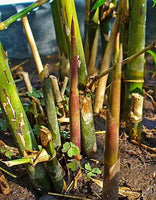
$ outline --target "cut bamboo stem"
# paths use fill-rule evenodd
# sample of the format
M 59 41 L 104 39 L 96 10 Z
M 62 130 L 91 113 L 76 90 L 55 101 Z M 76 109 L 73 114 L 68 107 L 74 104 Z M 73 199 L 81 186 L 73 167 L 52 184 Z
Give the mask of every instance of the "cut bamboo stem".
M 23 72 L 20 74 L 22 74 L 26 87 L 26 88 L 29 93 L 32 93 L 33 89 L 30 81 L 28 72 Z
M 57 78 L 55 76 L 51 75 L 49 76 L 51 81 L 54 94 L 57 107 L 58 106 L 61 110 L 63 107 L 63 106 L 61 102 L 62 102 L 62 99 L 59 87 Z
M 53 91 L 51 81 L 49 75 L 48 69 L 46 68 L 45 68 L 40 75 L 40 77 L 42 81 L 43 92 L 45 100 L 45 104 L 47 117 L 48 123 L 49 128 L 52 134 L 52 137 L 54 145 L 55 148 L 59 148 L 61 145 L 61 141 L 59 129 L 57 117 L 55 103 Z

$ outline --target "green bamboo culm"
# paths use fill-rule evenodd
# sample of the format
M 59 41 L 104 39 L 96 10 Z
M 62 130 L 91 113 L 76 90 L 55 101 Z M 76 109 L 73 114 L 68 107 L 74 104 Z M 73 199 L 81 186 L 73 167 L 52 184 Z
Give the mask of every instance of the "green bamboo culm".
M 129 0 L 122 0 L 122 4 L 121 17 L 121 22 L 122 20 L 121 27 L 121 41 L 123 45 L 123 59 L 127 58 L 128 56 L 128 34 L 129 30 L 128 32 L 129 26 Z M 123 115 L 125 115 L 124 108 L 125 105 L 124 100 L 124 94 L 125 88 L 124 90 L 125 85 L 123 81 L 122 82 L 122 88 L 121 92 L 122 90 L 121 96 L 122 94 L 121 101 L 121 120 L 125 121 L 126 116 Z M 124 75 L 127 64 L 126 66 L 126 63 L 123 67 L 122 72 L 122 77 L 124 80 Z
M 46 3 L 50 0 L 39 0 L 37 1 L 24 9 L 21 11 L 10 17 L 3 22 L 0 22 L 0 30 L 4 30 L 4 29 L 8 28 L 9 25 L 21 18 L 25 15 L 30 12 L 34 9 L 38 8 L 39 7 L 45 3 Z
M 64 181 L 62 171 L 61 165 L 59 163 L 56 156 L 56 151 L 55 151 L 51 135 L 51 133 L 46 127 L 42 126 L 41 125 L 40 132 L 41 142 L 42 146 L 46 149 L 47 153 L 51 156 L 49 161 L 47 161 L 47 168 L 53 185 L 54 191 L 54 192 L 61 193 L 63 191 L 64 185 Z
M 59 148 L 61 145 L 61 141 L 59 129 L 57 117 L 55 102 L 53 92 L 51 81 L 49 75 L 48 69 L 46 66 L 45 69 L 41 72 L 40 77 L 42 81 L 43 95 L 44 93 L 45 102 L 45 106 L 47 117 L 48 125 L 50 130 L 52 134 L 52 138 L 53 142 L 55 148 Z
M 141 137 L 142 127 L 142 109 L 144 108 L 139 108 L 131 107 L 131 103 L 132 93 L 142 94 L 142 88 L 144 80 L 144 65 L 145 61 L 144 58 L 144 54 L 142 54 L 127 64 L 127 66 L 125 70 L 125 79 L 123 80 L 125 84 L 125 88 L 124 103 L 125 106 L 123 110 L 125 111 L 126 120 L 129 121 L 129 126 L 130 138 L 133 139 L 140 141 Z M 136 0 L 131 0 L 130 3 L 130 12 L 129 25 L 128 46 L 128 56 L 131 56 L 145 47 L 145 31 L 146 13 L 146 9 L 147 1 L 146 0 L 134 1 Z M 131 115 L 131 111 L 137 109 L 137 113 L 136 111 L 133 116 Z
M 18 94 L 8 63 L 8 59 L 5 55 L 5 53 L 1 44 L 0 42 L 0 78 L 1 76 L 0 83 L 0 105 L 3 111 L 5 117 L 9 125 L 14 141 L 18 148 L 21 155 L 21 156 L 25 156 L 24 155 L 25 150 L 31 150 L 29 151 L 38 150 L 37 142 L 36 141 L 24 110 L 20 100 Z M 45 191 L 49 191 L 52 189 L 51 186 L 51 182 L 49 178 L 46 170 L 44 164 L 40 163 L 35 167 L 33 167 L 29 164 L 26 165 L 29 176 L 33 184 L 35 189 L 40 193 L 42 193 Z
M 63 80 L 65 76 L 69 77 L 70 65 L 69 57 L 70 53 L 70 44 L 67 38 L 68 37 L 65 31 L 64 32 L 64 27 L 63 23 L 60 23 L 61 15 L 61 10 L 59 8 L 58 2 L 55 0 L 49 5 L 51 5 L 51 9 L 54 23 L 55 30 L 57 43 L 59 51 L 59 66 L 60 70 L 61 80 Z
M 90 76 L 94 74 L 95 70 L 96 60 L 98 44 L 99 28 L 99 8 L 93 11 L 91 11 L 93 7 L 95 2 L 97 1 L 93 0 L 89 0 L 91 1 L 86 0 L 86 9 L 85 16 L 86 14 L 85 21 L 85 54 L 87 69 L 89 77 Z

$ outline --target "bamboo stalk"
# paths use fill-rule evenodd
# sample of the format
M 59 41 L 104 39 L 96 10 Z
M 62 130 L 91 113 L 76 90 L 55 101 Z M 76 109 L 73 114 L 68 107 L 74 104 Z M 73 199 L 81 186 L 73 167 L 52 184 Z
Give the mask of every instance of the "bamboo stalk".
M 53 137 L 55 147 L 60 147 L 61 143 L 59 131 L 58 123 L 57 119 L 56 110 L 54 102 L 53 92 L 51 83 L 49 83 L 50 79 L 48 76 L 45 78 L 43 73 L 47 70 L 47 74 L 48 73 L 48 69 L 46 67 L 46 69 L 44 72 L 43 68 L 42 62 L 36 45 L 27 17 L 26 16 L 22 18 L 23 25 L 25 29 L 28 40 L 33 54 L 36 65 L 40 79 L 42 83 L 44 96 L 45 98 L 46 104 L 46 108 L 48 121 Z
M 29 93 L 32 93 L 33 89 L 30 81 L 28 72 L 23 72 L 20 74 L 22 74 L 26 87 L 26 88 Z
M 128 54 L 128 34 L 129 30 L 128 32 L 129 26 L 129 0 L 122 0 L 121 3 L 122 3 L 121 18 L 121 41 L 123 45 L 123 59 L 127 58 Z M 121 118 L 124 122 L 125 118 L 124 107 L 125 107 L 124 96 L 124 92 L 125 90 L 123 80 L 122 82 L 122 92 L 121 96 L 122 94 L 121 101 Z M 123 79 L 125 75 L 125 70 L 127 66 L 125 66 L 127 65 L 123 66 L 122 75 Z M 124 59 L 123 62 L 124 64 Z
M 22 20 L 23 26 L 25 30 L 26 34 L 30 47 L 32 51 L 32 52 L 35 62 L 38 72 L 39 75 L 42 72 L 43 68 L 42 62 L 37 48 L 31 29 L 27 16 L 23 16 L 25 17 L 22 17 Z
M 64 100 L 64 94 L 68 83 L 69 79 L 68 77 L 64 77 L 64 79 L 62 87 L 60 92 L 61 94 L 62 99 Z
M 68 38 L 65 31 L 64 30 L 64 26 L 62 22 L 60 20 L 62 15 L 61 11 L 62 12 L 59 5 L 61 3 L 56 0 L 54 0 L 51 4 L 51 8 L 54 24 L 55 28 L 56 38 L 59 50 L 59 52 L 60 66 L 59 64 L 60 69 L 61 79 L 63 80 L 65 76 L 69 77 L 70 65 L 70 57 L 69 59 L 70 51 L 70 44 L 67 38 Z
M 130 133 L 131 131 L 130 137 L 131 139 L 135 139 L 139 141 L 141 140 L 142 125 L 141 121 L 137 121 L 131 120 L 130 113 L 130 109 L 132 97 L 132 93 L 137 93 L 142 96 L 142 88 L 144 80 L 144 54 L 141 54 L 141 55 L 132 60 L 128 63 L 126 68 L 124 80 L 123 80 L 125 84 L 124 103 L 124 109 L 123 107 L 124 113 L 125 119 L 126 119 L 129 125 L 128 124 Z M 135 54 L 139 51 L 144 48 L 145 44 L 145 31 L 146 11 L 146 7 L 147 1 L 145 0 L 136 1 L 132 0 L 131 2 L 130 0 L 130 19 L 129 26 L 128 47 L 128 56 Z M 135 110 L 134 106 L 131 110 Z M 138 41 L 136 42 L 133 41 Z M 135 105 L 134 103 L 133 106 Z
M 70 0 L 66 1 L 62 0 L 58 1 L 59 0 L 53 0 L 58 2 L 57 3 L 59 10 L 61 14 L 62 23 L 63 25 L 64 31 L 67 37 L 65 38 L 67 38 L 70 49 L 69 54 L 70 52 L 69 59 L 71 59 L 71 46 L 71 24 L 72 18 L 74 19 L 75 29 L 76 44 L 80 44 L 78 45 L 77 46 L 77 54 L 79 58 L 79 66 L 78 70 L 79 76 L 78 75 L 79 83 L 79 89 L 84 89 L 86 84 L 87 78 L 87 71 L 85 59 L 82 42 L 79 26 L 77 16 L 74 0 Z
M 47 166 L 51 180 L 53 184 L 54 191 L 60 193 L 63 191 L 64 183 L 62 171 L 61 166 L 58 161 L 56 155 L 56 154 L 52 140 L 52 137 L 50 132 L 47 128 L 42 126 L 40 129 L 40 133 L 41 141 L 42 146 L 46 149 L 48 153 L 51 157 L 51 159 L 47 162 Z
M 92 157 L 96 152 L 97 154 L 97 147 L 95 133 L 94 123 L 93 116 L 93 112 L 91 103 L 91 99 L 90 96 L 84 95 L 83 97 L 81 94 L 80 98 L 80 102 L 81 118 L 81 128 L 83 133 L 81 137 L 82 137 L 81 145 L 82 147 L 82 151 L 83 155 L 88 157 L 88 158 Z M 87 123 L 87 127 L 86 125 Z
M 85 27 L 84 34 L 84 49 L 86 64 L 88 64 L 90 55 L 89 47 L 89 43 L 88 30 L 89 22 L 90 8 L 90 0 L 85 0 L 85 25 L 84 29 Z
M 56 111 L 55 102 L 52 87 L 51 81 L 49 75 L 48 69 L 46 66 L 45 69 L 41 72 L 40 77 L 42 81 L 43 92 L 45 100 L 45 104 L 47 117 L 49 128 L 52 134 L 52 137 L 54 145 L 55 148 L 59 148 L 61 145 L 61 140 L 60 136 L 58 123 Z
M 81 143 L 80 124 L 80 117 L 79 104 L 79 100 L 78 81 L 78 61 L 76 49 L 77 45 L 76 46 L 75 30 L 74 21 L 72 18 L 71 31 L 71 53 L 72 51 L 71 60 L 71 72 L 70 78 L 71 76 L 70 87 L 70 94 L 69 103 L 70 121 L 70 136 L 71 142 L 72 142 L 79 147 L 80 151 L 81 149 Z
M 88 74 L 89 76 L 94 74 L 95 70 L 96 58 L 98 45 L 99 27 L 99 8 L 98 8 L 94 11 L 91 12 L 92 8 L 93 7 L 95 2 L 94 0 L 90 0 L 90 2 L 88 1 L 86 1 L 86 9 L 85 28 L 85 39 L 86 37 L 85 46 L 85 52 L 86 62 Z M 89 8 L 89 12 L 88 10 Z M 88 5 L 89 4 L 91 5 Z M 87 16 L 88 15 L 90 16 Z
M 38 147 L 34 136 L 26 115 L 24 111 L 23 107 L 19 98 L 18 93 L 7 62 L 8 61 L 6 57 L 1 44 L 0 45 L 0 78 L 1 76 L 0 83 L 1 81 L 0 88 L 0 105 L 3 111 L 3 113 L 10 127 L 11 132 L 14 140 L 18 148 L 21 155 L 22 157 L 26 149 L 31 151 L 35 149 L 38 150 Z M 28 164 L 27 166 L 27 170 L 30 178 L 35 188 L 38 192 L 42 192 L 45 190 L 49 191 L 50 189 L 51 191 L 51 183 L 47 175 L 47 173 L 44 165 L 40 163 L 36 167 L 32 167 L 32 166 Z
M 121 1 L 120 0 L 119 4 L 117 16 L 115 21 L 113 27 L 109 41 L 106 48 L 105 53 L 103 58 L 101 67 L 100 72 L 101 74 L 104 70 L 105 71 L 110 67 L 112 56 L 113 53 L 115 40 L 116 34 L 119 28 L 120 22 L 121 3 Z M 96 92 L 94 107 L 94 111 L 95 113 L 99 113 L 100 109 L 102 109 L 104 100 L 105 91 L 107 79 L 108 76 L 106 74 L 106 76 L 100 79 L 98 85 Z
M 156 48 L 156 41 L 152 42 L 151 44 L 137 52 L 132 55 L 128 57 L 123 60 L 122 65 L 124 65 L 130 62 L 142 54 L 143 54 L 147 51 L 153 48 Z
M 120 177 L 119 179 L 120 168 L 119 149 L 119 131 L 120 111 L 120 103 L 121 83 L 121 72 L 123 52 L 122 51 L 122 45 L 120 45 L 120 51 L 119 48 L 119 36 L 117 35 L 116 44 L 117 42 L 115 56 L 117 58 L 117 62 L 115 63 L 115 67 L 113 76 L 113 80 L 111 88 L 110 102 L 109 109 L 107 115 L 107 119 L 106 136 L 105 140 L 104 161 L 104 171 L 103 186 L 103 190 L 102 199 L 107 200 L 114 199 L 112 200 L 117 200 L 118 198 L 118 190 Z
M 111 19 L 112 19 L 114 15 L 114 11 L 116 7 L 117 1 L 115 0 L 116 1 L 111 1 L 107 0 L 100 8 L 99 16 L 100 20 L 100 31 L 101 35 L 102 49 L 102 55 L 104 55 L 105 51 L 106 48 L 110 37 L 111 27 Z
M 51 75 L 49 76 L 51 81 L 54 94 L 55 98 L 56 104 L 60 109 L 63 109 L 63 107 L 62 103 L 61 103 L 63 99 L 62 98 L 59 87 L 57 78 L 55 76 Z
M 49 2 L 49 0 L 39 0 L 37 1 L 24 9 L 21 11 L 10 17 L 4 21 L 2 22 L 0 22 L 0 30 L 4 30 L 4 29 L 8 28 L 9 25 L 16 21 L 24 16 L 28 13 L 32 11 L 34 9 L 39 7 L 45 3 Z

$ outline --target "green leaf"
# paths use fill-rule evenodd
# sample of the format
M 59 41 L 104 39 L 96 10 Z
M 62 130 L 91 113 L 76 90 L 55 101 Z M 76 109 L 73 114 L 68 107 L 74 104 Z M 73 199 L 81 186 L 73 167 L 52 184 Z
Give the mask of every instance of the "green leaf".
M 101 174 L 101 170 L 98 168 L 94 168 L 93 167 L 92 172 L 96 174 Z
M 91 171 L 91 167 L 89 163 L 85 164 L 85 169 L 88 169 L 86 170 Z
M 71 147 L 77 147 L 74 143 L 70 142 Z
M 68 153 L 67 153 L 69 157 L 72 157 L 73 155 L 73 149 L 71 147 L 68 151 Z
M 106 1 L 107 0 L 97 0 L 94 5 L 92 9 L 92 11 L 103 5 Z
M 155 68 L 156 66 L 156 53 L 151 50 L 148 50 L 147 53 L 148 53 L 153 57 L 155 64 Z
M 63 148 L 62 151 L 63 153 L 67 152 L 70 148 L 70 143 L 69 142 L 65 142 L 67 143 L 63 144 Z
M 73 171 L 75 171 L 76 170 L 78 165 L 78 161 L 77 161 L 74 159 L 72 159 L 70 163 L 67 164 L 67 167 Z
M 43 93 L 39 91 L 37 91 L 34 87 L 32 93 L 26 92 L 27 95 L 32 97 L 32 96 L 36 98 L 43 98 Z
M 5 154 L 5 156 L 9 158 L 10 160 L 12 158 L 13 154 L 11 151 L 7 151 Z
M 155 7 L 156 3 L 156 0 L 153 0 L 153 6 L 151 7 Z
M 94 173 L 90 172 L 88 173 L 87 173 L 86 177 L 89 178 L 91 178 L 93 175 L 95 178 L 96 175 Z
M 80 152 L 78 147 L 76 146 L 75 148 L 70 148 L 72 149 L 72 153 L 74 157 L 75 156 L 79 154 Z

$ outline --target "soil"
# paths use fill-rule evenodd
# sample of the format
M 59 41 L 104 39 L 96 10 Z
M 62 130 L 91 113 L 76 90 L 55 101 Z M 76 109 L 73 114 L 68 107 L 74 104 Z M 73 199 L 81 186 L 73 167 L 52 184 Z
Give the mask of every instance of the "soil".
M 154 104 L 149 96 L 145 96 L 144 103 L 143 131 L 142 136 L 142 143 L 152 148 L 155 152 L 144 147 L 133 143 L 129 141 L 129 138 L 126 132 L 126 128 L 121 123 L 120 138 L 120 166 L 121 170 L 120 179 L 120 188 L 125 195 L 119 195 L 119 199 L 123 199 L 136 200 L 134 199 L 152 200 L 156 199 L 156 108 Z M 16 179 L 4 174 L 7 179 L 10 187 L 10 193 L 7 195 L 0 194 L 0 199 L 5 200 L 52 200 L 59 199 L 63 200 L 68 199 L 73 199 L 70 197 L 62 197 L 47 195 L 39 197 L 33 189 L 30 183 L 29 179 L 25 170 L 24 166 L 16 167 L 7 169 L 4 165 L 0 163 L 0 166 L 12 172 L 17 175 Z M 70 189 L 65 195 L 76 196 L 81 200 L 81 197 L 91 199 L 99 199 L 102 191 L 102 188 L 96 184 L 93 180 L 84 178 L 86 177 L 83 171 L 81 176 L 78 180 L 76 188 L 72 187 Z M 147 66 L 147 72 L 145 78 L 145 82 L 144 87 L 145 91 L 153 97 L 154 101 L 156 101 L 156 76 L 152 73 L 150 71 L 155 69 L 153 61 L 150 56 L 146 56 Z M 81 162 L 82 166 L 88 161 L 92 167 L 99 167 L 103 172 L 103 150 L 105 134 L 101 133 L 96 135 L 97 139 L 98 149 L 98 153 L 93 159 L 87 160 L 84 157 Z M 22 66 L 23 70 L 29 72 L 31 81 L 34 88 L 39 89 L 41 87 L 37 73 L 35 67 L 33 59 L 28 59 L 28 62 Z M 52 55 L 54 56 L 46 57 L 42 58 L 43 64 L 49 63 L 50 73 L 59 76 L 57 68 L 53 66 L 53 60 L 58 61 L 58 55 Z M 105 130 L 105 115 L 103 113 L 99 115 L 94 117 L 95 121 L 95 127 L 96 131 L 101 131 Z M 0 140 L 2 140 L 8 145 L 13 146 L 14 144 L 12 140 L 10 132 L 6 132 L 0 131 Z M 68 178 L 67 184 L 69 185 L 77 173 L 76 171 L 74 174 L 71 174 L 71 179 Z M 20 60 L 12 60 L 11 65 L 14 66 L 22 62 Z M 98 175 L 95 179 L 102 181 L 102 175 Z M 22 87 L 24 83 L 20 83 L 17 87 Z M 13 71 L 14 77 L 15 75 Z

